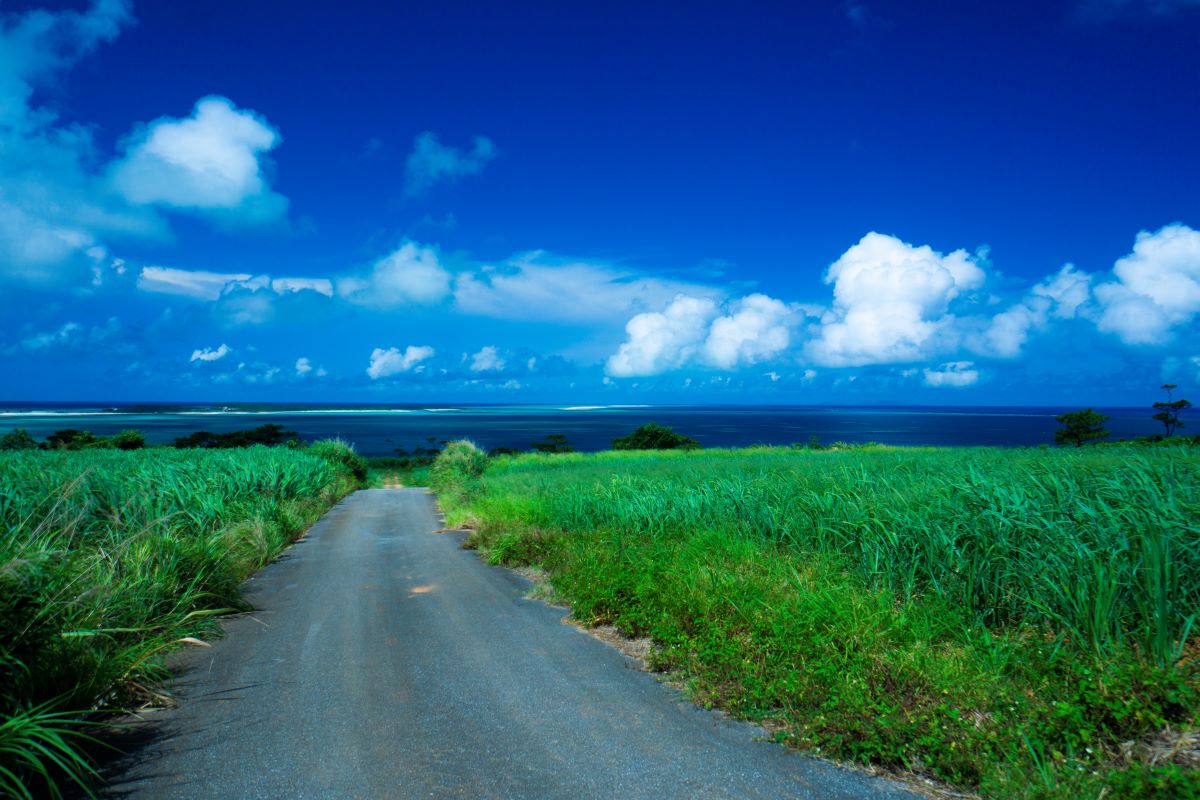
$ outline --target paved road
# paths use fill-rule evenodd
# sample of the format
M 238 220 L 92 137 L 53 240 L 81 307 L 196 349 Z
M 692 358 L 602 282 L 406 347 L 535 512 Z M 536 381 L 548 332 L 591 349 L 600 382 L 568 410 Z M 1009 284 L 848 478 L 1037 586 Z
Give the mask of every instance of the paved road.
M 567 798 L 900 798 L 911 797 L 895 784 L 810 760 L 763 740 L 761 730 L 696 708 L 612 649 L 561 621 L 564 612 L 524 598 L 527 582 L 458 548 L 460 536 L 433 533 L 440 525 L 431 498 L 418 489 L 381 489 L 357 492 L 329 512 L 299 544 L 249 582 L 249 596 L 258 611 L 229 621 L 227 638 L 185 657 L 177 709 L 155 712 L 136 738 L 144 740 L 112 768 L 108 796 L 146 798 Z

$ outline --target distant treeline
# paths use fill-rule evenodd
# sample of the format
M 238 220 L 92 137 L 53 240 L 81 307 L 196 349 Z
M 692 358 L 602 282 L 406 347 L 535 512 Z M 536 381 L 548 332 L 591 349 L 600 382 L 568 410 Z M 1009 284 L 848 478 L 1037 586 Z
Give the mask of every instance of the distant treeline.
M 139 450 L 148 446 L 144 434 L 134 429 L 124 430 L 110 437 L 99 437 L 89 431 L 74 429 L 57 430 L 40 443 L 24 429 L 15 429 L 0 438 L 0 450 L 70 450 L 101 449 Z M 196 448 L 215 449 L 249 447 L 256 445 L 276 446 L 283 445 L 300 445 L 299 434 L 294 431 L 285 430 L 281 424 L 265 424 L 252 429 L 225 433 L 197 432 L 175 439 L 173 445 L 177 448 Z

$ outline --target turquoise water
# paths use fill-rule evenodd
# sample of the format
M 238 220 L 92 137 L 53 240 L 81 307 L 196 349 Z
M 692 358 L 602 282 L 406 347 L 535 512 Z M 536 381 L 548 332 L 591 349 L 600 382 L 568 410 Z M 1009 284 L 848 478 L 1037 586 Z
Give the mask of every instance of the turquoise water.
M 649 420 L 668 425 L 708 446 L 807 443 L 812 435 L 826 443 L 875 441 L 889 444 L 962 446 L 973 445 L 1026 446 L 1053 442 L 1056 415 L 1070 408 L 686 406 L 461 405 L 451 406 L 357 405 L 189 405 L 93 403 L 0 403 L 0 434 L 21 427 L 39 439 L 61 428 L 81 428 L 103 436 L 128 428 L 142 429 L 151 443 L 171 443 L 176 437 L 202 430 L 220 433 L 278 422 L 308 441 L 337 435 L 353 443 L 366 456 L 384 456 L 425 443 L 428 436 L 441 440 L 469 437 L 485 448 L 506 447 L 525 449 L 549 433 L 562 433 L 579 450 L 608 449 L 612 438 L 624 435 Z M 1161 433 L 1161 425 L 1149 418 L 1153 409 L 1099 409 L 1113 417 L 1108 426 L 1117 438 Z

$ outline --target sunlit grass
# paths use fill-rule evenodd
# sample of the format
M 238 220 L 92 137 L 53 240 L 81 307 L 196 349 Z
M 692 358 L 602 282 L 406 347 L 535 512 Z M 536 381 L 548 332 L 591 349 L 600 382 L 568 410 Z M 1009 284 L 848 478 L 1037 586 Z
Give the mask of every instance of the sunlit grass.
M 0 452 L 0 630 L 0 795 L 24 796 L 30 779 L 44 786 L 59 778 L 86 782 L 91 773 L 79 749 L 84 728 L 98 710 L 124 708 L 155 697 L 155 683 L 163 676 L 159 655 L 184 641 L 212 631 L 212 615 L 241 607 L 240 582 L 273 557 L 336 500 L 354 487 L 366 469 L 343 444 L 323 443 L 307 449 L 264 448 L 211 451 L 158 449 L 140 451 Z
M 751 717 L 775 719 L 787 740 L 834 755 L 901 767 L 1000 796 L 1093 797 L 1108 783 L 1129 796 L 1158 796 L 1129 785 L 1130 774 L 1200 789 L 1193 771 L 1122 763 L 1124 743 L 1195 725 L 1200 703 L 1193 624 L 1200 609 L 1200 452 L 1191 447 L 1129 447 L 1094 449 L 941 449 L 870 447 L 832 451 L 780 448 L 495 458 L 481 478 L 443 479 L 439 485 L 452 520 L 479 527 L 474 539 L 497 561 L 543 565 L 582 621 L 613 624 L 660 642 L 657 666 L 689 675 L 695 696 Z

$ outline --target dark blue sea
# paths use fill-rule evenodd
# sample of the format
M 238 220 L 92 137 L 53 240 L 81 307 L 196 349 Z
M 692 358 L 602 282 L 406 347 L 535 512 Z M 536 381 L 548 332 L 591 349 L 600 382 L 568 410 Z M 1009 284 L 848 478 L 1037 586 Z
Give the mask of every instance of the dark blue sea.
M 146 404 L 124 403 L 9 403 L 0 403 L 0 435 L 14 428 L 24 428 L 39 439 L 61 428 L 81 428 L 105 436 L 130 428 L 142 430 L 150 443 L 171 443 L 176 437 L 202 430 L 216 433 L 247 429 L 266 423 L 280 423 L 306 441 L 337 436 L 352 442 L 364 456 L 385 456 L 426 443 L 429 436 L 439 441 L 467 437 L 486 448 L 506 447 L 524 449 L 549 433 L 563 433 L 577 449 L 587 451 L 607 449 L 612 438 L 625 435 L 648 420 L 668 425 L 710 447 L 805 443 L 815 436 L 825 445 L 836 441 L 939 446 L 1026 446 L 1052 443 L 1057 424 L 1053 416 L 1072 409 L 1027 407 L 990 408 L 970 407 L 636 406 L 498 405 L 457 405 L 435 406 L 381 405 Z M 1113 437 L 1125 438 L 1162 432 L 1148 408 L 1106 408 Z

